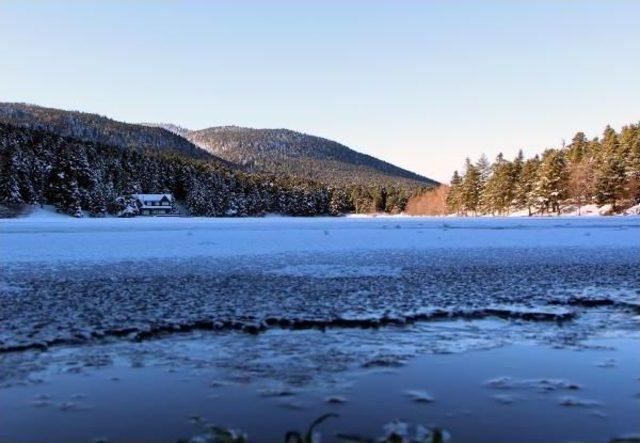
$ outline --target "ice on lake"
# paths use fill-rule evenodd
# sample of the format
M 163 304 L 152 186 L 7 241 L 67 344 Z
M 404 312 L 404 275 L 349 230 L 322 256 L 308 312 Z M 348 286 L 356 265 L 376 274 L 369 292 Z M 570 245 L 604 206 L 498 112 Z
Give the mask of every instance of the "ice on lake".
M 322 425 L 324 440 L 331 441 L 339 431 L 376 437 L 384 424 L 398 417 L 416 423 L 446 427 L 454 441 L 471 441 L 479 434 L 492 441 L 534 441 L 594 439 L 601 441 L 638 430 L 634 417 L 638 411 L 637 345 L 640 283 L 640 217 L 523 219 L 333 218 L 198 219 L 192 218 L 82 219 L 61 218 L 0 220 L 1 250 L 0 311 L 0 409 L 12 411 L 4 415 L 0 439 L 10 441 L 38 439 L 26 422 L 37 419 L 41 431 L 58 441 L 87 441 L 103 435 L 112 441 L 145 439 L 171 441 L 196 433 L 187 417 L 195 414 L 220 425 L 240 428 L 269 442 L 331 410 L 341 416 Z M 144 416 L 162 417 L 162 424 L 151 430 Z M 426 393 L 432 401 L 413 401 L 407 393 Z M 580 390 L 542 389 L 561 382 Z M 490 380 L 505 380 L 506 391 L 491 388 Z M 119 416 L 117 430 L 103 416 Z M 264 396 L 260 392 L 286 392 L 292 395 Z M 498 424 L 506 415 L 512 425 Z M 260 418 L 250 411 L 259 406 Z

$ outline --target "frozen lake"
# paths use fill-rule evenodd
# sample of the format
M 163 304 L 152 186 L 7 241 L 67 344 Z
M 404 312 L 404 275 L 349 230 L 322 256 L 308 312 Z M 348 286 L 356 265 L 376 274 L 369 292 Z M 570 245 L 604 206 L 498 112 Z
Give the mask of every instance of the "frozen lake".
M 340 414 L 319 426 L 324 441 L 337 441 L 336 433 L 381 436 L 383 425 L 394 419 L 447 429 L 454 441 L 604 441 L 640 430 L 640 351 L 640 217 L 518 219 L 340 218 L 199 219 L 195 218 L 81 219 L 50 217 L 0 220 L 1 277 L 0 348 L 0 441 L 13 441 L 90 441 L 101 436 L 113 441 L 174 441 L 201 433 L 204 422 L 241 429 L 254 441 L 279 441 L 289 429 L 304 430 L 316 417 L 329 412 Z

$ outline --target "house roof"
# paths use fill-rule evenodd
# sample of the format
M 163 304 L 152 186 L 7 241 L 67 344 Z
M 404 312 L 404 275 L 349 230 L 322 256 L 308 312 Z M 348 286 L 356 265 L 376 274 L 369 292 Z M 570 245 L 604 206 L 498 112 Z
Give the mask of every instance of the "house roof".
M 155 201 L 159 201 L 166 197 L 168 200 L 173 201 L 173 195 L 169 193 L 164 193 L 166 194 L 132 194 L 132 197 L 142 201 L 148 201 L 150 202 Z

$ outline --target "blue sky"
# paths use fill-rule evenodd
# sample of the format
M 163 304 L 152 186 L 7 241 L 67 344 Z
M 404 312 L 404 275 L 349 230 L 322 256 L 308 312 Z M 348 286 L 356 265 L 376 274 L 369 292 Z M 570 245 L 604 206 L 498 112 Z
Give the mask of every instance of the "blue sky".
M 285 127 L 329 138 L 436 179 L 448 180 L 453 169 L 461 166 L 466 155 L 475 158 L 485 151 L 491 158 L 501 151 L 512 157 L 520 147 L 532 154 L 561 143 L 579 129 L 594 137 L 608 124 L 617 127 L 640 120 L 640 1 L 386 1 L 192 1 L 55 1 L 1 0 L 0 11 L 0 101 L 17 101 L 103 114 L 124 121 L 170 122 L 193 128 L 232 124 L 255 127 Z

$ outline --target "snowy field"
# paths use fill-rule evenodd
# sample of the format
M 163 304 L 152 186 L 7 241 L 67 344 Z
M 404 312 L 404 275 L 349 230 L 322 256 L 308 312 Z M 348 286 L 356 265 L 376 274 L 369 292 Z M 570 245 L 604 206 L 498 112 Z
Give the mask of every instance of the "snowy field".
M 303 218 L 221 219 L 192 218 L 76 219 L 48 215 L 0 221 L 1 278 L 0 347 L 0 441 L 34 441 L 47 434 L 51 441 L 86 441 L 103 436 L 112 441 L 172 441 L 200 433 L 202 421 L 244 429 L 254 441 L 279 441 L 287 430 L 303 428 L 326 411 L 341 414 L 322 426 L 324 441 L 336 441 L 336 432 L 358 433 L 377 438 L 384 424 L 392 419 L 447 428 L 455 441 L 523 441 L 601 441 L 640 430 L 636 418 L 640 409 L 638 338 L 640 331 L 640 217 L 554 218 Z M 149 417 L 157 418 L 158 425 L 149 429 Z

